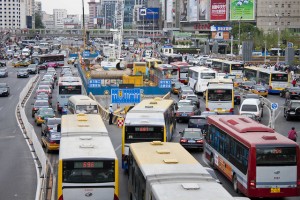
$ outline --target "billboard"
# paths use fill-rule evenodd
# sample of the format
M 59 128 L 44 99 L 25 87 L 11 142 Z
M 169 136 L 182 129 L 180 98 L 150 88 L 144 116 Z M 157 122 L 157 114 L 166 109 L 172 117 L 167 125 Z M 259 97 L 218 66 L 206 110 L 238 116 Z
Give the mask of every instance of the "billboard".
M 230 20 L 254 20 L 255 18 L 255 0 L 230 0 Z
M 183 22 L 183 21 L 187 21 L 187 14 L 188 0 L 181 0 L 180 3 L 180 21 Z
M 166 22 L 171 23 L 173 22 L 173 0 L 167 0 L 166 5 Z
M 188 21 L 192 22 L 194 21 L 198 21 L 198 8 L 197 3 L 198 5 L 198 0 L 189 0 L 188 5 Z
M 201 21 L 208 21 L 209 19 L 208 15 L 209 13 L 209 0 L 199 0 L 198 9 L 198 20 Z
M 145 19 L 150 20 L 158 20 L 159 18 L 159 8 L 146 8 L 146 12 Z
M 227 8 L 226 1 L 228 0 L 211 0 L 210 9 L 210 20 L 221 21 L 226 21 L 227 19 Z
M 229 40 L 229 32 L 223 32 L 219 31 L 217 32 L 212 32 L 211 39 L 220 40 Z

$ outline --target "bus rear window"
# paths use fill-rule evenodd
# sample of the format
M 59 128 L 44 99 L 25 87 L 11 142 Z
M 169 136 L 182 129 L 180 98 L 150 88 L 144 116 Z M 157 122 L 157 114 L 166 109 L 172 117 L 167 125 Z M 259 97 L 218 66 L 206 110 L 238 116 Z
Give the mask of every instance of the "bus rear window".
M 125 129 L 125 143 L 132 143 L 139 142 L 152 141 L 156 140 L 163 141 L 164 137 L 164 127 L 162 126 L 126 126 Z
M 214 79 L 216 75 L 216 73 L 201 73 L 201 79 Z
M 77 161 L 71 160 L 73 161 L 63 161 L 63 182 L 68 183 L 99 183 L 114 182 L 115 178 L 115 164 L 114 160 L 75 160 Z
M 211 101 L 231 101 L 232 99 L 232 89 L 209 89 L 208 92 L 208 100 Z
M 273 74 L 272 73 L 271 78 L 272 81 L 287 82 L 288 80 L 288 74 Z
M 60 95 L 67 94 L 81 94 L 81 86 L 59 86 L 59 93 Z
M 244 65 L 242 64 L 232 64 L 231 67 L 232 70 L 243 70 L 244 69 Z
M 296 165 L 297 160 L 296 153 L 296 147 L 257 147 L 256 152 L 256 165 L 259 166 L 279 166 L 292 165 Z

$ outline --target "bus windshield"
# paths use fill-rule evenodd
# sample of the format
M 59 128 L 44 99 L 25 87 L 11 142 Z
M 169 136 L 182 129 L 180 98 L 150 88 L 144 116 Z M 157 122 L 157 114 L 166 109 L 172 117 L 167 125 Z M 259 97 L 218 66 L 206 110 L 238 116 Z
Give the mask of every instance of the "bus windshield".
M 257 147 L 256 152 L 256 165 L 259 166 L 278 166 L 295 165 L 297 164 L 296 151 L 296 147 Z
M 216 73 L 201 73 L 201 79 L 214 79 L 216 75 Z
M 68 183 L 97 183 L 114 182 L 115 177 L 114 176 L 114 167 L 115 165 L 114 160 L 88 160 L 84 161 L 80 160 L 76 161 L 63 161 L 63 182 Z
M 209 89 L 208 92 L 208 100 L 211 101 L 231 101 L 232 99 L 232 89 Z
M 164 127 L 162 126 L 126 126 L 125 129 L 125 143 L 131 143 L 142 142 L 158 140 L 160 141 L 164 141 Z
M 272 74 L 271 76 L 271 80 L 274 81 L 283 82 L 287 82 L 288 80 L 288 74 Z
M 243 70 L 244 69 L 244 65 L 242 64 L 232 64 L 231 67 L 232 70 Z
M 67 94 L 73 94 L 73 95 L 77 94 L 81 94 L 81 86 L 73 86 L 67 85 L 69 86 L 59 86 L 59 93 L 60 95 Z

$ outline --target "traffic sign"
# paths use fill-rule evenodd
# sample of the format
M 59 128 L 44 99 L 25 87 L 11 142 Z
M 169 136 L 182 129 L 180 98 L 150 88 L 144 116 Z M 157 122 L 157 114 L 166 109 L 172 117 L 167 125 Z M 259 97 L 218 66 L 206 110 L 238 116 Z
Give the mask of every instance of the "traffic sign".
M 89 79 L 88 86 L 90 88 L 101 88 L 101 79 Z
M 89 50 L 85 50 L 84 52 L 83 50 L 83 57 L 90 57 L 90 51 Z
M 172 81 L 170 80 L 160 80 L 159 84 L 159 88 L 171 88 L 172 86 Z
M 132 89 L 111 89 L 111 103 L 115 103 L 119 104 L 124 103 L 139 103 L 141 100 L 141 91 L 139 88 L 136 88 Z
M 272 111 L 273 110 L 277 110 L 278 108 L 278 103 L 272 103 L 271 106 Z

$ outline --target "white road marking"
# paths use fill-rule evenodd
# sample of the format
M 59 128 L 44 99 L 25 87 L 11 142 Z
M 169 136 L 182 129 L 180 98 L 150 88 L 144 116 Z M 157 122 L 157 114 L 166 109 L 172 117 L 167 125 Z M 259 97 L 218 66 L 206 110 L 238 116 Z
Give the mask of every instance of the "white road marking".
M 0 112 L 3 108 L 4 107 L 0 107 Z
M 121 143 L 116 149 L 115 147 L 115 151 L 118 151 L 121 147 Z
M 2 136 L 1 138 L 0 136 L 0 140 L 5 139 L 11 139 L 16 137 L 14 136 Z
M 13 95 L 10 95 L 9 99 L 11 100 L 13 97 Z
M 20 90 L 21 88 L 22 87 L 18 87 L 17 90 Z

